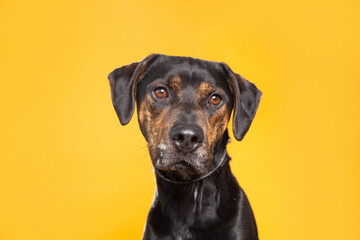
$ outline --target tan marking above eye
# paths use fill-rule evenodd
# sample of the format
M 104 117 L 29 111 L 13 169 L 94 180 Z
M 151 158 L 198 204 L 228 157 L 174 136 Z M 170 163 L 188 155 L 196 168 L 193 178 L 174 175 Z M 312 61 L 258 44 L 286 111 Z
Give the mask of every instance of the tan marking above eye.
M 197 89 L 198 100 L 199 104 L 202 104 L 204 101 L 213 106 L 215 106 L 219 105 L 223 102 L 223 98 L 221 96 L 225 94 L 221 89 L 214 86 L 209 83 L 205 82 L 202 82 Z
M 174 90 L 180 90 L 181 86 L 181 78 L 179 77 L 174 77 L 170 79 L 169 78 L 169 83 L 170 87 Z
M 204 97 L 205 96 L 210 92 L 214 91 L 215 88 L 210 84 L 206 82 L 202 82 L 197 89 L 197 92 L 200 97 Z
M 154 95 L 158 98 L 166 98 L 168 95 L 168 93 L 166 89 L 162 87 L 158 87 L 160 88 L 155 89 L 154 93 L 156 94 Z

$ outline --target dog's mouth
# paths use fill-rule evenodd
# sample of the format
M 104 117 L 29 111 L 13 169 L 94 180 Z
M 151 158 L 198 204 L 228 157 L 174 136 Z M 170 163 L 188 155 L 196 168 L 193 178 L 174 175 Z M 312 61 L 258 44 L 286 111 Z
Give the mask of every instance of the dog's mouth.
M 165 176 L 166 175 L 169 179 L 186 180 L 198 178 L 200 176 L 206 174 L 209 170 L 209 165 L 211 165 L 211 162 L 206 152 L 205 148 L 201 148 L 196 151 L 188 153 L 184 153 L 175 149 L 173 149 L 171 145 L 159 144 L 156 149 L 156 151 L 151 151 L 152 150 L 150 147 L 150 155 L 153 161 L 153 165 L 156 171 L 160 173 Z
M 154 166 L 157 170 L 166 171 L 185 171 L 189 173 L 190 174 L 195 174 L 199 173 L 199 170 L 197 170 L 196 166 L 184 160 L 167 165 L 163 165 L 157 164 Z
M 154 163 L 154 167 L 156 171 L 161 173 L 161 175 L 166 176 L 166 178 L 176 181 L 181 181 L 185 180 L 187 181 L 198 178 L 200 176 L 207 172 L 206 171 L 204 164 L 200 164 L 197 160 L 200 160 L 198 159 L 193 159 L 193 157 L 188 157 L 190 158 L 180 159 L 179 160 L 174 162 L 170 162 L 169 159 L 165 158 L 159 158 L 157 159 L 159 160 Z
M 169 169 L 170 170 L 183 170 L 193 174 L 197 173 L 197 172 L 192 164 L 189 163 L 185 161 L 182 161 L 178 162 L 172 165 Z
M 168 167 L 164 168 L 157 168 L 157 171 L 161 173 L 161 175 L 165 176 L 166 178 L 171 180 L 180 182 L 185 180 L 188 181 L 197 178 L 201 173 L 192 164 L 185 161 L 181 161 L 175 163 Z
M 205 171 L 207 163 L 207 159 L 205 156 L 194 153 L 185 154 L 181 153 L 167 152 L 162 152 L 156 156 L 156 160 L 154 163 L 154 167 L 158 169 L 172 171 L 179 171 L 177 170 L 187 171 L 192 174 L 197 174 L 195 173 L 201 174 Z

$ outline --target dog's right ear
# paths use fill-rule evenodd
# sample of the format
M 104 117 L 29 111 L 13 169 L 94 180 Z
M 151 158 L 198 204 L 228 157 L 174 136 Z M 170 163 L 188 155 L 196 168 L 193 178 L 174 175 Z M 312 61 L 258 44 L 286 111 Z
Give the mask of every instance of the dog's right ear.
M 108 75 L 108 79 L 110 84 L 112 101 L 116 112 L 121 124 L 125 125 L 129 123 L 133 115 L 135 106 L 136 90 L 136 86 L 138 81 L 143 75 L 151 63 L 154 62 L 159 55 L 152 54 L 140 62 L 136 62 L 116 69 Z

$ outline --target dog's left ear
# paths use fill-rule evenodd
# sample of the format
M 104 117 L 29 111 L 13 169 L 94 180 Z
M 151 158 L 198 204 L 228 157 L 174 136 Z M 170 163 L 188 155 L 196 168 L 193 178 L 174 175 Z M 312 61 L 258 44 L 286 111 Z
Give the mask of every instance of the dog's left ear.
M 116 112 L 121 124 L 125 125 L 129 123 L 133 115 L 135 106 L 136 88 L 137 82 L 142 76 L 145 72 L 150 64 L 155 61 L 158 55 L 152 54 L 140 62 L 136 62 L 116 69 L 108 75 L 108 79 L 110 84 L 112 101 Z
M 247 132 L 252 122 L 258 108 L 262 94 L 262 93 L 255 85 L 244 78 L 238 74 L 233 72 L 225 63 L 222 63 L 224 67 L 227 74 L 229 84 L 233 93 L 234 97 L 233 129 L 233 133 L 236 140 L 241 141 Z

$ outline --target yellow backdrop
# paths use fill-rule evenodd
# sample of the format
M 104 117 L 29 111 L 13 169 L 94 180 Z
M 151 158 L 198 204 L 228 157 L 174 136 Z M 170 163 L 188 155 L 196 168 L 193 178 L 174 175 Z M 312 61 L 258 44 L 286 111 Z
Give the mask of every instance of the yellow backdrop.
M 256 84 L 263 92 L 263 98 L 252 126 L 242 142 L 232 141 L 229 148 L 232 169 L 241 185 L 247 193 L 255 213 L 261 239 L 280 240 L 327 239 L 360 239 L 360 126 L 360 46 L 360 3 L 352 0 L 322 1 L 305 0 L 301 1 L 276 0 L 268 1 L 139 1 L 11 1 L 1 0 L 0 8 L 0 240 L 87 240 L 140 239 L 155 189 L 155 182 L 146 146 L 134 118 L 127 127 L 121 127 L 111 104 L 107 74 L 115 68 L 142 59 L 150 53 L 189 56 L 228 63 L 232 69 Z

